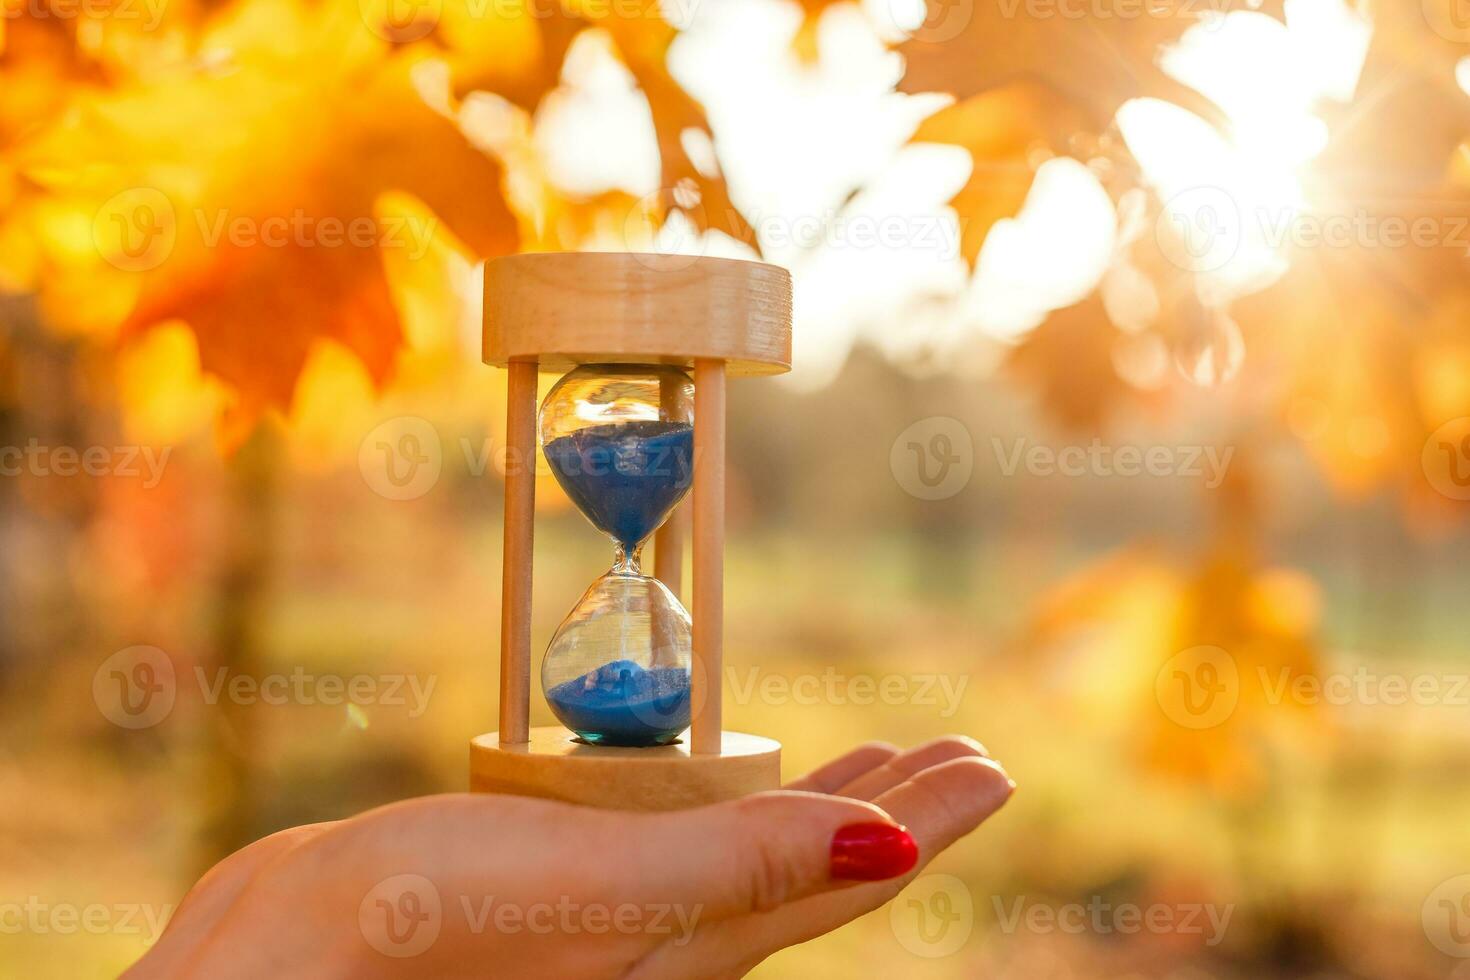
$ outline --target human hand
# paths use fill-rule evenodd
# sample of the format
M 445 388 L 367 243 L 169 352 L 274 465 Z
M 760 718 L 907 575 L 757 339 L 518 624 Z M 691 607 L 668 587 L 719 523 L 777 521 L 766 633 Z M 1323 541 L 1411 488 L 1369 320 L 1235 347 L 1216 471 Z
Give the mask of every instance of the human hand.
M 220 862 L 188 894 L 158 944 L 127 974 L 131 977 L 534 977 L 713 977 L 741 975 L 778 949 L 824 934 L 889 900 L 936 855 L 1000 808 L 1015 788 L 1003 769 L 970 739 L 950 736 L 902 753 L 882 743 L 862 746 L 781 790 L 691 810 L 661 813 L 599 811 L 550 801 L 495 795 L 448 794 L 396 803 L 342 821 L 295 828 L 264 838 Z

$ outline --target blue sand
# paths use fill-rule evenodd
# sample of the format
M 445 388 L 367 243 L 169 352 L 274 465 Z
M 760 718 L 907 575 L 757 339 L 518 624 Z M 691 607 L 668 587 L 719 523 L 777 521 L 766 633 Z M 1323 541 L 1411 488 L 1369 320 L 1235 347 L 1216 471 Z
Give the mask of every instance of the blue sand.
M 689 670 L 678 667 L 658 667 L 646 669 L 629 660 L 617 660 L 579 677 L 556 686 L 546 692 L 548 702 L 560 720 L 571 730 L 589 743 L 619 746 L 653 746 L 671 743 L 690 723 L 690 687 Z
M 662 523 L 692 483 L 693 427 L 687 423 L 652 420 L 640 420 L 587 427 L 544 444 L 544 452 L 561 486 L 596 527 L 608 533 L 630 551 Z

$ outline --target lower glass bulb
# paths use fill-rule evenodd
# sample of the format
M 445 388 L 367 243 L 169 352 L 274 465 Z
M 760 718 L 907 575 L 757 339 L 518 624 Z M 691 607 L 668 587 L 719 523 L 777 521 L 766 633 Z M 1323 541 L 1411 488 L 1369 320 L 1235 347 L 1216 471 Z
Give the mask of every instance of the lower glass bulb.
M 595 581 L 559 627 L 543 660 L 542 681 L 546 700 L 560 721 L 581 739 L 594 745 L 651 746 L 672 743 L 690 725 L 691 628 L 688 614 L 662 582 L 642 575 L 633 567 L 616 568 Z

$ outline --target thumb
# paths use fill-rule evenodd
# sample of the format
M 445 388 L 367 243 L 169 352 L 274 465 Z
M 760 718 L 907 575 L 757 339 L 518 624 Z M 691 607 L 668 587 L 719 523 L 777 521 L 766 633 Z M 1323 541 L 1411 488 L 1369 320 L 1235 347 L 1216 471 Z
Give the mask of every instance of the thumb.
M 632 888 L 646 899 L 696 908 L 705 920 L 770 910 L 799 898 L 858 881 L 883 880 L 905 874 L 919 859 L 915 839 L 880 808 L 865 802 L 815 793 L 774 791 L 697 809 L 645 817 L 637 837 L 647 849 Z

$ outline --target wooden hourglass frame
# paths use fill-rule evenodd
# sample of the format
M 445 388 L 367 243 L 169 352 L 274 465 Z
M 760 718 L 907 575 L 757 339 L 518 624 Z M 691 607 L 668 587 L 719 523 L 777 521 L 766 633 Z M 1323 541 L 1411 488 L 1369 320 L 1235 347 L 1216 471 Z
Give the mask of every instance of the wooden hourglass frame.
M 615 809 L 667 810 L 714 802 L 779 787 L 779 742 L 722 729 L 722 660 L 726 378 L 771 375 L 789 371 L 791 354 L 791 280 L 785 269 L 761 263 L 717 258 L 627 253 L 531 253 L 490 260 L 484 273 L 484 362 L 508 370 L 499 716 L 499 730 L 471 740 L 470 789 L 545 798 Z M 678 743 L 652 747 L 587 745 L 562 726 L 530 728 L 532 561 L 539 374 L 605 364 L 672 365 L 692 372 L 694 385 L 693 480 L 690 495 L 678 508 L 692 510 L 692 666 L 690 672 L 691 728 Z M 684 523 L 677 512 L 654 534 L 655 575 L 677 598 L 681 588 Z

